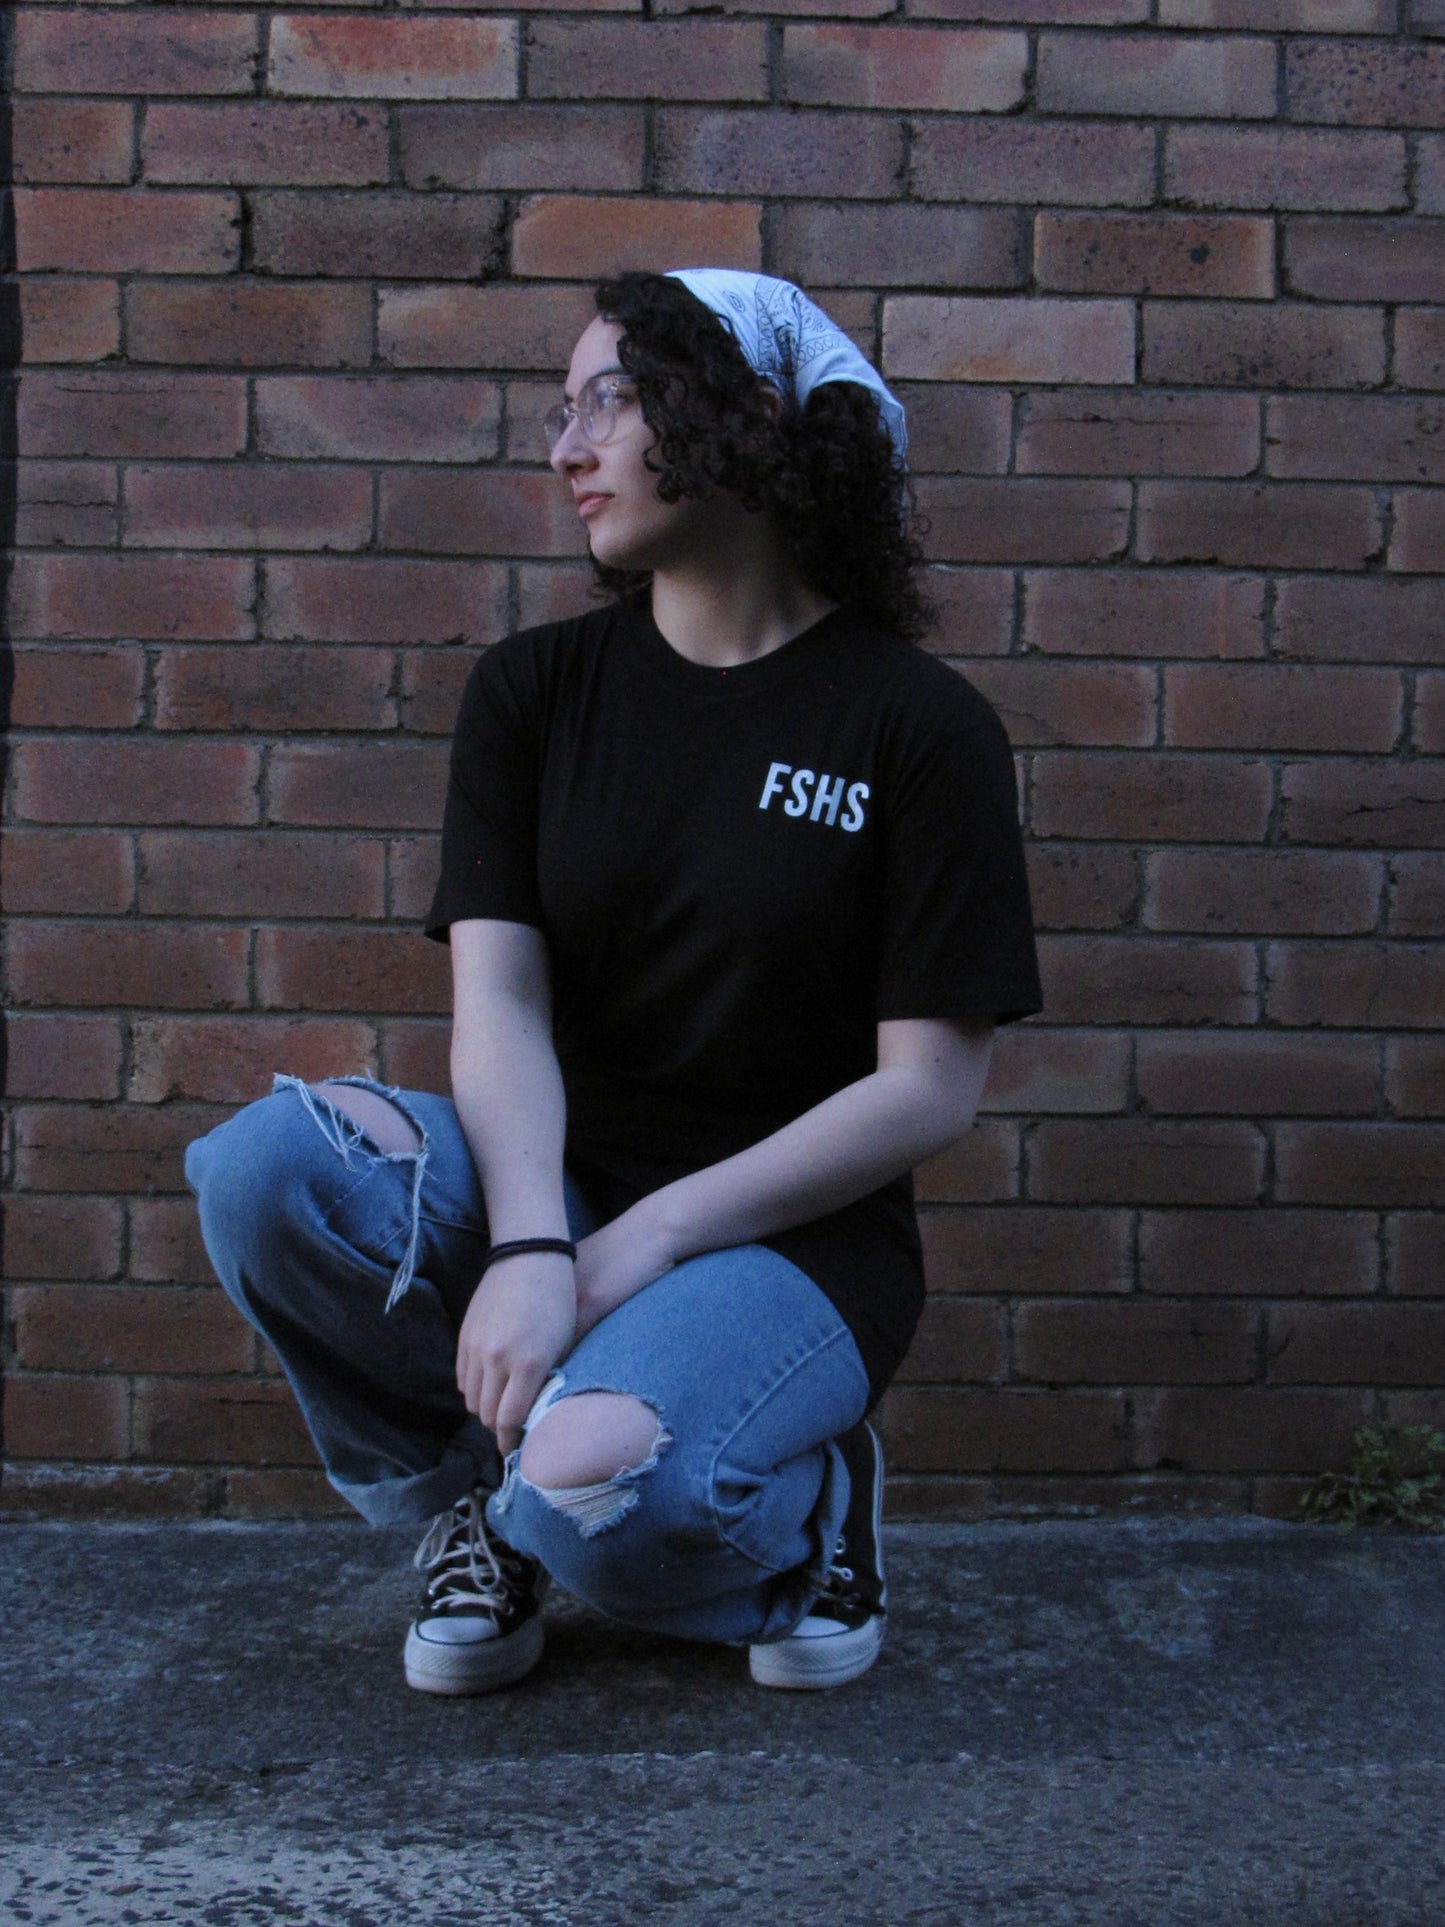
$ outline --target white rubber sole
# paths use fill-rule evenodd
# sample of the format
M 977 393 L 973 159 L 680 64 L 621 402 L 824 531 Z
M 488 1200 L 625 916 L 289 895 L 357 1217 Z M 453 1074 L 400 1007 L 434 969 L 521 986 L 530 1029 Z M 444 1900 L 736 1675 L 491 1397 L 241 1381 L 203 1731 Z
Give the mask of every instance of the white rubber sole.
M 414 1624 L 408 1631 L 404 1652 L 406 1684 L 416 1690 L 450 1696 L 477 1695 L 502 1688 L 525 1677 L 540 1660 L 546 1639 L 541 1614 L 536 1614 L 507 1636 L 466 1644 L 445 1644 L 420 1638 Z
M 821 1689 L 843 1685 L 867 1672 L 877 1657 L 883 1640 L 884 1618 L 878 1614 L 861 1627 L 818 1638 L 791 1638 L 750 1646 L 750 1671 L 753 1682 L 765 1687 L 796 1690 Z

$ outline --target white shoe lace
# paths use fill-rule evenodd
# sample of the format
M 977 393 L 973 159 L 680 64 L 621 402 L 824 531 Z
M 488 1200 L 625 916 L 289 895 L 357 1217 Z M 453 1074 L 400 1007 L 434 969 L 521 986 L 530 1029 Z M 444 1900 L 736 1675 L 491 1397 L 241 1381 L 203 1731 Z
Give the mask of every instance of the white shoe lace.
M 429 1574 L 426 1590 L 428 1609 L 434 1612 L 474 1609 L 479 1605 L 500 1612 L 510 1604 L 521 1575 L 509 1574 L 486 1532 L 483 1500 L 474 1492 L 434 1518 L 413 1559 L 417 1570 Z

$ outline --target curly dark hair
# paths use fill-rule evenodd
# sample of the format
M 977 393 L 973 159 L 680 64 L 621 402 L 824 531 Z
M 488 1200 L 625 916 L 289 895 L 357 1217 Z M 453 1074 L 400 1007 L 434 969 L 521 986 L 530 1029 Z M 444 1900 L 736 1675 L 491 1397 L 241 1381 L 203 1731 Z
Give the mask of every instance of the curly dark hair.
M 873 392 L 857 383 L 831 382 L 815 387 L 803 407 L 778 411 L 729 331 L 681 282 L 638 270 L 603 282 L 595 290 L 599 314 L 623 328 L 618 358 L 637 386 L 642 415 L 658 439 L 647 460 L 659 475 L 657 494 L 667 503 L 721 491 L 738 497 L 747 509 L 771 513 L 801 574 L 817 591 L 906 642 L 917 642 L 933 617 L 917 582 L 920 531 L 905 467 L 896 454 Z M 640 591 L 650 578 L 645 574 L 609 568 L 593 560 L 598 587 L 621 597 Z

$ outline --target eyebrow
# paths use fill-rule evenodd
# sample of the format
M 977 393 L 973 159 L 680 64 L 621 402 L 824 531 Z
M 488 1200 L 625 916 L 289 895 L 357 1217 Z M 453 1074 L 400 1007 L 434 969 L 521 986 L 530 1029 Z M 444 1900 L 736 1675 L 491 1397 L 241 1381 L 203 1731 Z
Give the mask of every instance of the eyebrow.
M 581 386 L 585 387 L 591 381 L 610 374 L 624 374 L 628 371 L 618 364 L 610 367 L 595 371 Z M 568 393 L 564 385 L 564 400 L 570 404 L 575 403 L 575 397 Z

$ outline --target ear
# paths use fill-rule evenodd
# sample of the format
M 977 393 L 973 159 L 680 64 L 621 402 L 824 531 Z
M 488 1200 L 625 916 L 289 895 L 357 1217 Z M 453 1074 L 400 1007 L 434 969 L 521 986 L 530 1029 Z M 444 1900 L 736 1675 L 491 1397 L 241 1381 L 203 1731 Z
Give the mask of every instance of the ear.
M 759 387 L 764 404 L 768 411 L 776 419 L 781 418 L 785 405 L 782 395 L 772 382 L 764 378 L 760 378 Z

